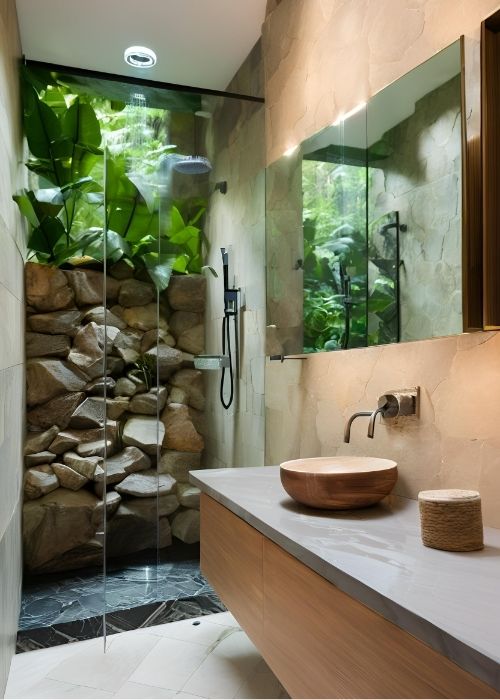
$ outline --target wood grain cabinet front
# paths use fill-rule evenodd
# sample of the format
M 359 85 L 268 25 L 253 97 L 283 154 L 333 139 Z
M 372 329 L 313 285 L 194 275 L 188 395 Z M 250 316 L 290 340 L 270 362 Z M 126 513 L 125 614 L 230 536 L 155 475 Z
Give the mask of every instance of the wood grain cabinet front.
M 293 698 L 500 698 L 499 693 L 414 637 L 341 591 L 211 498 L 203 494 L 201 506 L 201 566 L 204 574 L 255 644 L 275 674 Z

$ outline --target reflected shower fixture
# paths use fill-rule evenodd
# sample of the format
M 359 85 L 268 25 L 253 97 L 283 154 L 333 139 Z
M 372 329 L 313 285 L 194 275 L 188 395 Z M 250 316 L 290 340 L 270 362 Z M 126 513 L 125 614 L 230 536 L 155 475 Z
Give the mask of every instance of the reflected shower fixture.
M 212 166 L 210 161 L 206 156 L 196 155 L 186 156 L 178 156 L 173 163 L 173 169 L 184 174 L 191 175 L 206 174 L 212 170 Z M 196 113 L 193 118 L 194 144 L 194 150 L 196 154 L 198 150 L 197 143 L 196 120 Z
M 151 68 L 156 64 L 157 60 L 155 52 L 147 47 L 139 46 L 131 46 L 124 50 L 124 59 L 127 64 L 135 68 Z

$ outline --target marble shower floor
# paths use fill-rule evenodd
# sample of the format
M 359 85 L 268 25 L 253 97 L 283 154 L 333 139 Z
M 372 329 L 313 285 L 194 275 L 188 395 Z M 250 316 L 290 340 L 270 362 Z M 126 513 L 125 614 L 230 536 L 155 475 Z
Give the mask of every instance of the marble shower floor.
M 118 561 L 109 562 L 104 588 L 102 570 L 96 568 L 28 578 L 24 580 L 17 648 L 20 652 L 101 636 L 103 632 L 102 612 L 105 606 L 107 630 L 108 634 L 224 611 L 224 607 L 212 589 L 200 573 L 198 545 L 188 546 L 184 545 L 167 549 L 157 564 L 155 553 L 146 552 Z

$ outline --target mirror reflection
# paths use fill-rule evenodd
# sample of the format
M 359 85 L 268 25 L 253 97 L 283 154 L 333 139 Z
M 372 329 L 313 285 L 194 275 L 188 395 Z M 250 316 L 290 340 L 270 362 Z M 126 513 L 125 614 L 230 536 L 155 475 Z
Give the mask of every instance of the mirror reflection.
M 360 106 L 268 168 L 267 211 L 268 354 L 287 354 L 346 349 L 462 333 L 461 206 L 461 72 L 460 45 L 458 41 L 374 96 L 366 106 Z

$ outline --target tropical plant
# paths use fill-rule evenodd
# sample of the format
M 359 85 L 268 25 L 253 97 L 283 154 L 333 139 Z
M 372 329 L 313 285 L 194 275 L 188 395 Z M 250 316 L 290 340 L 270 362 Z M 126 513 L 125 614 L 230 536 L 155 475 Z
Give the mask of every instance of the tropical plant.
M 123 131 L 127 120 L 118 116 L 125 106 L 84 95 L 75 95 L 66 87 L 57 83 L 48 72 L 33 73 L 24 68 L 22 74 L 24 129 L 31 155 L 26 164 L 31 173 L 32 188 L 14 196 L 21 212 L 28 219 L 31 229 L 28 244 L 30 256 L 39 262 L 60 266 L 79 259 L 116 262 L 122 258 L 136 269 L 145 269 L 159 290 L 166 289 L 172 273 L 203 272 L 203 246 L 208 245 L 198 224 L 207 208 L 203 199 L 177 203 L 160 217 L 160 200 L 157 188 L 146 177 L 174 147 L 162 145 L 158 139 L 147 143 L 141 160 L 138 151 L 121 155 L 119 148 L 111 149 L 103 156 L 101 122 L 109 137 L 114 126 Z M 131 174 L 128 167 L 131 158 L 141 163 L 141 173 Z

